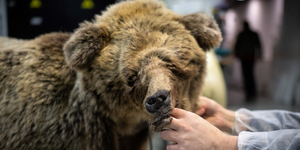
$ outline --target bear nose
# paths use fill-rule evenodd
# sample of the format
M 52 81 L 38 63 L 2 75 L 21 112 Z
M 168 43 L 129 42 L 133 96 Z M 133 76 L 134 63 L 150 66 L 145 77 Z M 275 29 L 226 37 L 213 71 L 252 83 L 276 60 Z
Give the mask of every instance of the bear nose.
M 153 113 L 158 112 L 164 105 L 164 107 L 168 107 L 170 104 L 170 92 L 167 90 L 160 90 L 158 91 L 154 94 L 152 95 L 147 97 L 145 104 L 146 109 L 149 113 Z

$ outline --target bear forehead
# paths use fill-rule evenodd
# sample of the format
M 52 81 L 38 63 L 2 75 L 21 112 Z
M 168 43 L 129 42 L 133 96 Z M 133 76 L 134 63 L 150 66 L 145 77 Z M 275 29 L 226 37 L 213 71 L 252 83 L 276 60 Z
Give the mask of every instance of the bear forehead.
M 134 28 L 140 28 L 158 30 L 158 29 L 163 30 L 162 28 L 170 29 L 171 27 L 176 28 L 185 28 L 181 24 L 176 21 L 175 20 L 181 17 L 170 10 L 166 8 L 162 2 L 150 0 L 146 1 L 142 0 L 132 1 L 121 2 L 108 8 L 106 11 L 102 12 L 101 16 L 97 15 L 95 22 L 97 24 L 106 24 L 109 28 L 109 32 L 112 34 L 120 31 L 121 30 L 126 30 Z
M 111 44 L 116 45 L 122 49 L 121 51 L 128 51 L 129 55 L 133 55 L 138 51 L 148 49 L 152 47 L 185 47 L 195 49 L 200 52 L 199 47 L 193 36 L 191 36 L 190 31 L 186 30 L 183 24 L 178 21 L 182 16 L 176 14 L 164 6 L 163 2 L 151 0 L 143 1 L 145 0 L 139 0 L 135 1 L 131 1 L 121 2 L 108 8 L 107 11 L 102 12 L 102 16 L 96 16 L 96 21 L 93 23 L 100 24 L 106 24 L 108 28 L 110 34 L 111 40 Z
M 118 51 L 120 52 L 119 61 L 123 67 L 127 68 L 131 66 L 137 66 L 140 61 L 145 59 L 150 56 L 158 56 L 160 60 L 175 62 L 184 66 L 191 61 L 198 62 L 197 64 L 201 65 L 205 55 L 190 32 L 191 31 L 186 30 L 183 24 L 178 21 L 181 16 L 176 14 L 170 10 L 166 8 L 162 2 L 151 0 L 146 1 L 142 0 L 135 1 L 131 1 L 121 2 L 108 8 L 106 11 L 102 12 L 101 16 L 96 16 L 95 24 L 106 24 L 111 40 L 109 46 L 118 47 Z

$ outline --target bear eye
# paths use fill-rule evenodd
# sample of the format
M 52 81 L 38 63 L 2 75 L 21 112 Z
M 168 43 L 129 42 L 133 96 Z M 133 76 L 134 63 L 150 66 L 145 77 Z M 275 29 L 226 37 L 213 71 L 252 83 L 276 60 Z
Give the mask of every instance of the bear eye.
M 170 70 L 172 71 L 172 73 L 178 77 L 185 79 L 187 79 L 188 78 L 185 72 L 181 69 L 177 67 L 176 66 L 176 65 L 168 63 L 167 65 L 166 63 L 166 67 Z
M 137 79 L 137 76 L 135 75 L 131 76 L 127 79 L 127 84 L 129 87 L 133 87 Z
M 175 70 L 176 68 L 176 66 L 175 65 L 170 63 L 166 63 L 166 67 L 170 69 L 171 70 Z

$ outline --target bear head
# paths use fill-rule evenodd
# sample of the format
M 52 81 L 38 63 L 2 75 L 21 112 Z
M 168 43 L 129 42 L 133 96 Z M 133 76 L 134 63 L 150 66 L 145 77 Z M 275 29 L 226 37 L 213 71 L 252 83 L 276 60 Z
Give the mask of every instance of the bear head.
M 94 92 L 100 102 L 93 105 L 101 105 L 107 109 L 107 115 L 113 114 L 119 108 L 130 109 L 130 111 L 142 112 L 142 114 L 136 113 L 146 117 L 154 131 L 161 131 L 171 120 L 171 112 L 174 107 L 182 108 L 192 112 L 200 94 L 206 67 L 206 60 L 205 51 L 209 50 L 218 45 L 222 39 L 220 31 L 213 18 L 209 15 L 199 12 L 187 15 L 179 15 L 169 10 L 159 1 L 147 1 L 139 0 L 137 1 L 128 1 L 119 3 L 110 7 L 100 15 L 96 15 L 92 22 L 83 22 L 64 46 L 64 52 L 66 61 L 70 67 L 77 71 L 80 78 L 80 82 L 84 82 L 84 86 L 85 90 Z

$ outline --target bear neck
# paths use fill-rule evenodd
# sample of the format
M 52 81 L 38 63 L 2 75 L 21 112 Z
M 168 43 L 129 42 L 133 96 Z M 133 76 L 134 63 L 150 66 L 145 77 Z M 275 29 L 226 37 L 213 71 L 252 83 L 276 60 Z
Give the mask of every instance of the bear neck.
M 111 125 L 113 125 L 117 133 L 121 135 L 130 135 L 138 131 L 137 127 L 146 122 L 147 115 L 143 109 L 139 108 L 131 102 L 126 97 L 119 96 L 121 95 L 115 96 L 118 94 L 123 92 L 115 91 L 120 93 L 115 93 L 116 95 L 112 95 L 108 96 L 107 94 L 99 93 L 95 87 L 93 87 L 92 83 L 87 81 L 87 79 L 80 74 L 77 74 L 77 79 L 71 94 L 69 101 L 69 108 L 66 115 L 68 116 L 69 122 L 70 124 L 74 125 L 74 130 L 78 130 L 83 131 L 84 127 L 82 127 L 77 125 L 79 122 L 76 122 L 75 118 L 79 118 L 80 122 L 87 122 L 89 121 L 85 115 L 88 114 L 97 114 L 94 119 L 99 118 L 109 121 Z

